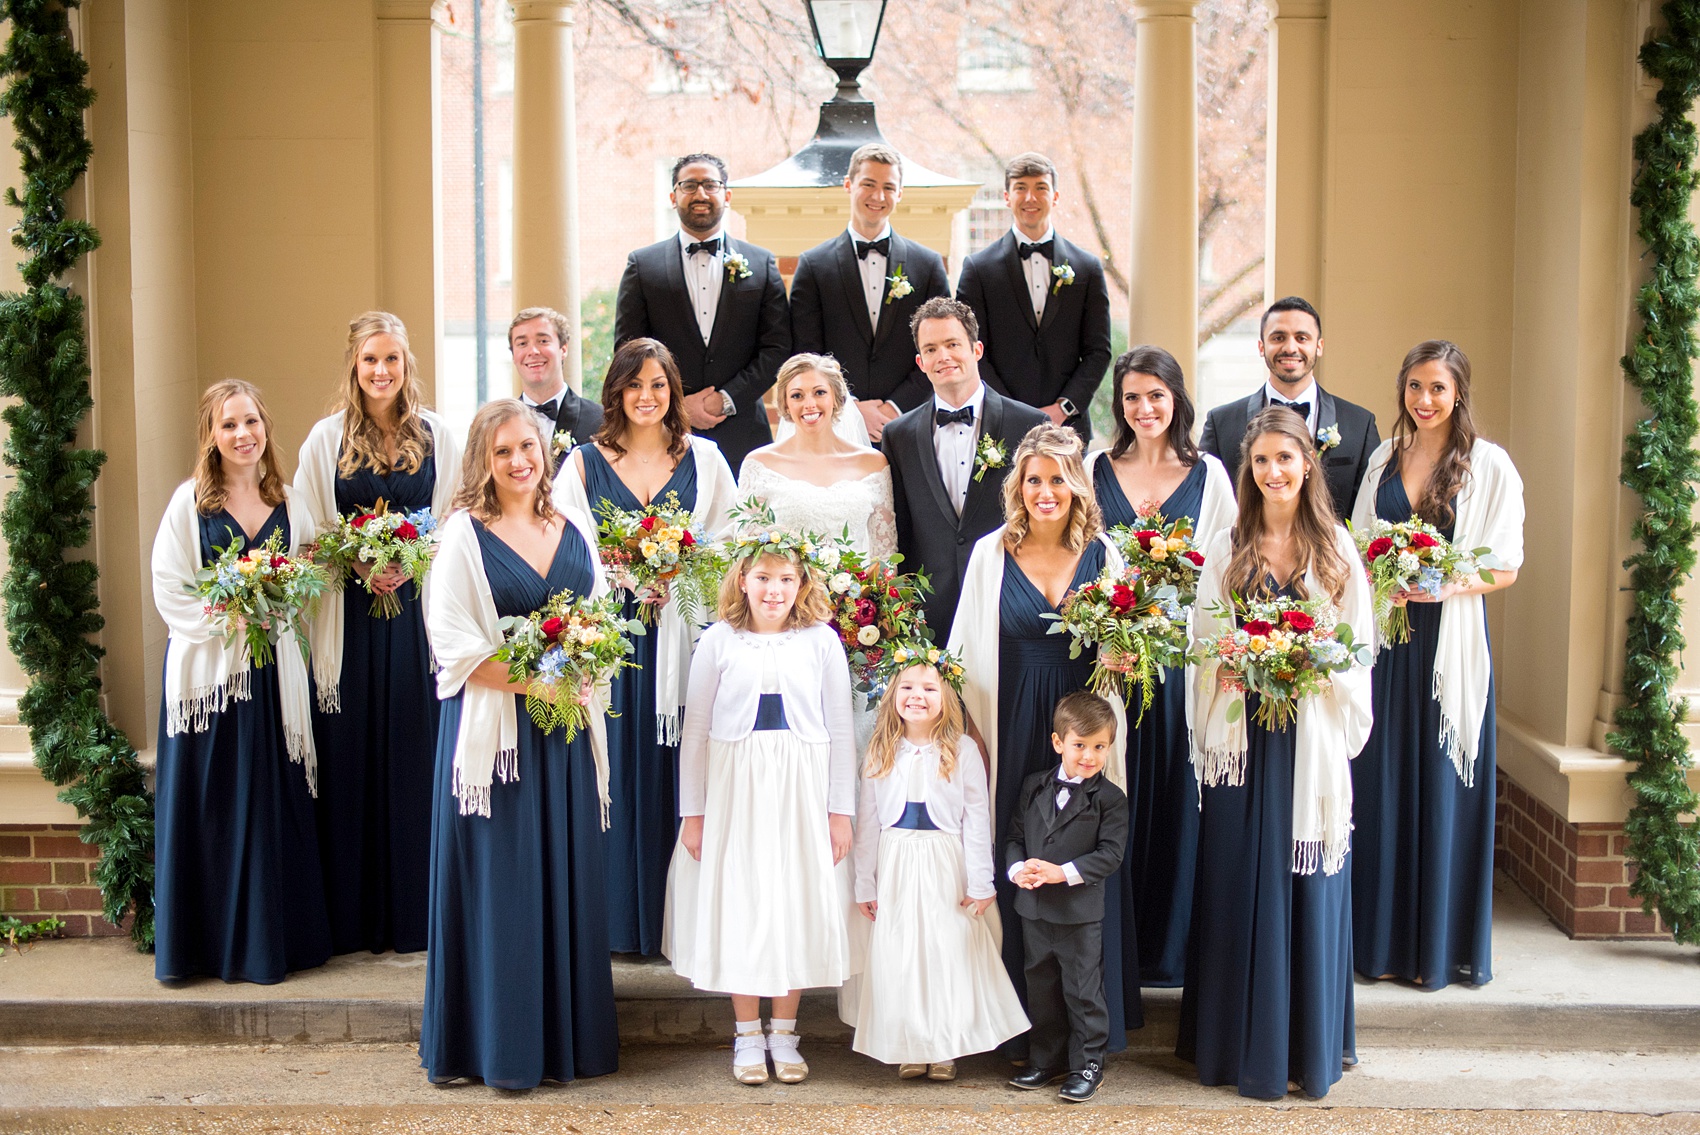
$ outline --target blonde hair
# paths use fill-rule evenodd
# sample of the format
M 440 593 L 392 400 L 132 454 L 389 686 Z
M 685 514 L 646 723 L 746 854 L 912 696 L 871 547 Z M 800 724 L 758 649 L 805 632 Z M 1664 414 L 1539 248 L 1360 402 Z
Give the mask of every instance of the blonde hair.
M 1232 590 L 1243 598 L 1268 593 L 1266 581 L 1269 571 L 1261 553 L 1260 541 L 1264 531 L 1264 497 L 1256 481 L 1249 457 L 1253 443 L 1264 434 L 1277 433 L 1295 444 L 1305 460 L 1305 472 L 1294 529 L 1300 554 L 1293 583 L 1300 599 L 1308 597 L 1303 577 L 1308 569 L 1313 571 L 1333 602 L 1342 600 L 1351 570 L 1334 542 L 1338 525 L 1318 457 L 1305 419 L 1286 407 L 1267 407 L 1252 418 L 1243 437 L 1237 489 L 1239 508 L 1232 535 L 1233 551 L 1224 576 Z
M 775 396 L 780 416 L 786 420 L 791 420 L 787 404 L 787 389 L 792 382 L 811 372 L 820 374 L 832 392 L 834 404 L 832 420 L 836 422 L 849 399 L 848 386 L 840 365 L 832 355 L 805 353 L 799 353 L 786 360 L 778 370 L 775 387 Z
M 752 622 L 751 612 L 743 587 L 744 576 L 762 559 L 768 558 L 785 561 L 799 569 L 800 583 L 798 593 L 784 624 L 786 630 L 808 627 L 827 621 L 831 614 L 825 588 L 817 575 L 798 553 L 758 548 L 735 560 L 723 579 L 718 596 L 717 617 L 738 630 L 750 630 Z
M 502 515 L 490 464 L 495 434 L 501 426 L 517 418 L 529 424 L 537 435 L 543 472 L 534 490 L 533 515 L 546 521 L 557 515 L 551 496 L 553 480 L 552 448 L 537 415 L 515 398 L 502 398 L 485 403 L 474 416 L 468 431 L 459 484 L 451 502 L 451 509 L 465 509 L 481 521 L 488 521 Z
M 939 750 L 938 777 L 947 780 L 954 774 L 959 756 L 959 742 L 965 731 L 963 707 L 956 691 L 934 665 L 918 662 L 893 675 L 881 700 L 864 767 L 864 777 L 875 779 L 889 775 L 893 768 L 899 743 L 905 733 L 905 724 L 897 709 L 897 683 L 902 674 L 914 669 L 931 670 L 938 676 L 942 698 L 940 715 L 933 724 L 929 739 Z
M 345 354 L 346 373 L 336 408 L 343 413 L 343 434 L 337 468 L 340 475 L 348 478 L 364 467 L 383 472 L 398 470 L 413 473 L 419 470 L 426 455 L 433 450 L 432 438 L 418 411 L 424 405 L 417 361 L 411 350 L 406 327 L 396 315 L 380 311 L 369 311 L 351 320 Z M 368 415 L 358 377 L 360 350 L 369 339 L 382 333 L 397 340 L 402 350 L 404 369 L 395 405 L 397 457 L 392 467 L 380 425 Z
M 1082 440 L 1072 428 L 1044 423 L 1031 428 L 1019 444 L 1003 487 L 1003 503 L 1006 525 L 1003 541 L 1006 551 L 1017 551 L 1030 533 L 1030 519 L 1023 499 L 1021 486 L 1026 463 L 1036 457 L 1049 457 L 1058 462 L 1065 484 L 1073 494 L 1063 544 L 1070 552 L 1082 552 L 1088 542 L 1103 530 L 1102 516 L 1091 480 L 1085 472 Z
M 246 380 L 227 379 L 211 385 L 202 395 L 198 408 L 197 452 L 193 474 L 197 510 L 204 516 L 215 515 L 226 506 L 228 492 L 216 436 L 216 429 L 223 406 L 231 397 L 247 395 L 253 401 L 265 435 L 258 488 L 263 502 L 274 507 L 285 499 L 284 484 L 277 463 L 273 458 L 273 424 L 259 388 Z

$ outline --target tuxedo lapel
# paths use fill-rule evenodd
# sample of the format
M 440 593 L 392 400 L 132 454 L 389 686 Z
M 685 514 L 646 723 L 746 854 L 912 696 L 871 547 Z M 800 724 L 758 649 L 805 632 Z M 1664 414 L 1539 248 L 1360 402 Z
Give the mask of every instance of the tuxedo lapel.
M 1318 407 L 1316 436 L 1319 438 L 1324 431 L 1337 423 L 1337 407 L 1336 400 L 1317 383 Z
M 979 446 L 986 437 L 1002 440 L 1004 430 L 1005 400 L 988 386 L 985 386 L 980 417 L 976 424 L 975 447 L 970 478 L 962 512 L 964 518 L 990 494 L 999 502 L 998 507 L 1001 514 L 1001 503 L 1003 475 L 1007 470 L 988 470 L 978 481 L 973 478 L 978 471 Z
M 1004 263 L 1018 308 L 1033 331 L 1037 332 L 1040 326 L 1035 316 L 1023 264 L 1013 232 L 1007 232 L 999 243 L 1000 256 Z
M 958 525 L 960 521 L 949 493 L 943 483 L 933 442 L 935 423 L 936 401 L 930 399 L 919 408 L 923 416 L 913 434 L 913 453 L 916 466 L 927 483 L 943 517 Z
M 865 342 L 872 342 L 874 333 L 868 318 L 859 262 L 851 236 L 847 232 L 840 235 L 836 244 L 836 256 L 840 280 L 853 323 Z
M 1070 821 L 1086 807 L 1090 795 L 1089 788 L 1091 781 L 1089 780 L 1077 785 L 1067 785 L 1070 789 L 1070 795 L 1066 804 L 1060 809 L 1056 808 L 1055 799 L 1057 791 L 1064 787 L 1064 782 L 1056 779 L 1048 786 L 1050 807 L 1046 810 L 1049 823 L 1048 830 L 1053 831 Z
M 662 267 L 667 289 L 679 303 L 685 327 L 689 329 L 695 341 L 700 342 L 701 336 L 693 301 L 684 275 L 682 250 L 676 237 L 662 246 Z

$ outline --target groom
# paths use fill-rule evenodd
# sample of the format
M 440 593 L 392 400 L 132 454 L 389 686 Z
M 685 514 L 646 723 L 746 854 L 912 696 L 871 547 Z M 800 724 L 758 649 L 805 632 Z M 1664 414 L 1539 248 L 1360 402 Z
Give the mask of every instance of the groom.
M 937 643 L 948 639 L 968 561 L 977 540 L 1003 523 L 1002 488 L 1018 443 L 1032 427 L 1049 421 L 1045 413 L 999 395 L 980 380 L 979 361 L 983 352 L 976 315 L 967 304 L 940 295 L 919 306 L 911 321 L 917 364 L 932 386 L 932 397 L 884 426 L 881 447 L 890 465 L 899 545 L 907 570 L 925 569 L 934 587 L 924 613 Z

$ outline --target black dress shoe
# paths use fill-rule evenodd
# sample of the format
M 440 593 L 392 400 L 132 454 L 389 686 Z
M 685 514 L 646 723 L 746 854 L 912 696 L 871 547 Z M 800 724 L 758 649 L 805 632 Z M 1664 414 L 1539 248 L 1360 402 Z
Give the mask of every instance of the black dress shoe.
M 1098 1061 L 1087 1061 L 1084 1070 L 1070 1073 L 1059 1090 L 1058 1095 L 1063 1102 L 1078 1103 L 1090 1101 L 1096 1094 L 1103 1081 L 1104 1075 L 1102 1063 Z
M 1029 1066 L 1023 1069 L 1008 1081 L 1009 1086 L 1026 1091 L 1039 1090 L 1070 1075 L 1066 1070 L 1056 1070 Z

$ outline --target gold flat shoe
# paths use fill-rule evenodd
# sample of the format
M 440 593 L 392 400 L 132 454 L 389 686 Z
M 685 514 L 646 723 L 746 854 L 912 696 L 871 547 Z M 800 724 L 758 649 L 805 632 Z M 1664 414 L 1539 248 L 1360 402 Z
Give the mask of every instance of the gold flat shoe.
M 792 1062 L 781 1061 L 773 1054 L 771 1040 L 775 1037 L 788 1037 L 795 1038 L 797 1034 L 792 1030 L 772 1030 L 769 1034 L 769 1055 L 773 1065 L 774 1077 L 782 1083 L 793 1084 L 802 1082 L 807 1078 L 809 1070 L 805 1061 Z
M 733 1075 L 735 1080 L 742 1084 L 754 1086 L 765 1084 L 769 1078 L 769 1070 L 765 1059 L 756 1064 L 740 1065 L 736 1062 L 738 1052 L 746 1050 L 755 1049 L 765 1052 L 766 1046 L 766 1036 L 758 1029 L 752 1032 L 735 1034 Z
M 922 1077 L 928 1074 L 928 1065 L 919 1063 L 903 1063 L 899 1065 L 899 1079 L 908 1080 Z
M 955 1061 L 944 1061 L 930 1064 L 927 1069 L 927 1079 L 934 1081 L 951 1081 L 955 1080 L 957 1073 Z

